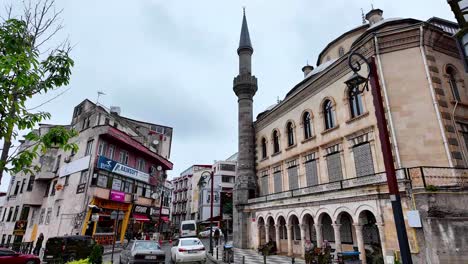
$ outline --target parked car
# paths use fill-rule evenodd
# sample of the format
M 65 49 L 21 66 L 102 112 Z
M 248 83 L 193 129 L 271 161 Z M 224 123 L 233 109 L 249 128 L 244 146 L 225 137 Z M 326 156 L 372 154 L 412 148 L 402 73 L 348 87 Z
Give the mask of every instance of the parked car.
M 187 220 L 181 222 L 180 231 L 179 233 L 181 238 L 184 237 L 196 237 L 197 235 L 197 226 L 195 221 L 193 220 Z
M 91 236 L 62 236 L 60 237 L 53 237 L 48 239 L 46 243 L 43 260 L 44 263 L 49 263 L 64 262 L 88 258 L 92 251 L 92 249 L 96 243 Z
M 199 235 L 200 237 L 205 238 L 209 237 L 210 235 L 210 227 L 206 227 L 205 230 L 200 232 Z M 218 227 L 213 227 L 212 234 L 213 238 L 214 237 L 215 231 L 218 230 L 219 230 L 219 234 L 221 238 L 222 237 L 225 235 L 221 232 L 223 231 Z
M 171 259 L 172 263 L 196 262 L 202 263 L 206 263 L 206 253 L 205 248 L 202 243 L 198 238 L 180 238 L 177 242 L 171 249 Z
M 120 254 L 119 259 L 119 264 L 150 263 L 165 263 L 165 252 L 161 248 L 159 244 L 155 241 L 149 240 L 131 240 L 123 249 Z
M 17 264 L 38 264 L 40 263 L 40 259 L 36 256 L 31 254 L 22 254 L 6 248 L 0 248 L 0 263 Z

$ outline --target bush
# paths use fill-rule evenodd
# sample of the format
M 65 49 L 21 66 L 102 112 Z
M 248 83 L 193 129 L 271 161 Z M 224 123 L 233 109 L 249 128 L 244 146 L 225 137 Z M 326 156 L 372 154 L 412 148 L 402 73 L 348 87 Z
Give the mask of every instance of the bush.
M 89 263 L 92 264 L 102 264 L 103 259 L 102 261 L 103 252 L 104 250 L 102 245 L 96 244 L 93 248 L 89 258 Z
M 436 186 L 432 185 L 427 185 L 426 190 L 432 192 L 434 192 L 438 190 L 438 188 Z

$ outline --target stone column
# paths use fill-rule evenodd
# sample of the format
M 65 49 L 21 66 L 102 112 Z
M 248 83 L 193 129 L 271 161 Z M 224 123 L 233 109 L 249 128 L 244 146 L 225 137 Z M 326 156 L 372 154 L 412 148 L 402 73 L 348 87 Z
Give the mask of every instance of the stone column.
M 323 246 L 323 240 L 322 229 L 322 225 L 320 224 L 314 224 L 315 230 L 316 230 L 317 244 L 316 246 L 320 248 Z
M 258 232 L 257 233 L 258 243 L 257 248 L 261 246 L 261 230 L 262 226 L 260 225 L 258 225 L 257 228 Z
M 302 224 L 301 226 L 300 224 L 301 246 L 301 253 L 304 258 L 305 256 L 305 248 L 306 232 L 306 225 Z
M 362 230 L 363 230 L 363 225 L 359 224 L 354 224 L 355 231 L 358 245 L 358 249 L 360 253 L 360 259 L 362 262 L 362 264 L 366 264 L 365 250 L 364 241 Z
M 281 252 L 281 248 L 280 233 L 280 226 L 281 225 L 277 224 L 275 226 L 275 233 L 277 234 L 275 234 L 277 250 L 279 252 Z
M 269 225 L 265 225 L 265 235 L 266 243 L 270 242 L 269 241 L 269 228 L 270 226 Z
M 342 252 L 341 235 L 340 230 L 341 224 L 332 224 L 334 231 L 335 240 L 335 244 L 336 252 Z
M 386 251 L 385 234 L 385 229 L 384 223 L 376 223 L 376 224 L 378 228 L 380 240 L 381 244 L 382 254 L 385 260 L 386 255 Z
M 293 230 L 292 225 L 287 225 L 287 232 L 288 248 L 288 256 L 292 256 L 293 254 Z

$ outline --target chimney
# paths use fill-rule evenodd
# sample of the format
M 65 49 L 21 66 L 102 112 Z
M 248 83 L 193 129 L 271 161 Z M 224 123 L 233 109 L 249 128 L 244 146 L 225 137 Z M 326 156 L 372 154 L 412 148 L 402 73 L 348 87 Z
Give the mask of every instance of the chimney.
M 121 111 L 121 108 L 117 106 L 110 106 L 110 113 L 113 114 L 120 115 Z
M 383 11 L 380 9 L 373 9 L 367 13 L 365 17 L 369 22 L 370 26 L 371 26 L 378 22 L 383 20 L 382 13 L 383 15 Z
M 313 66 L 306 64 L 308 65 L 305 65 L 302 69 L 303 74 L 304 72 L 304 78 L 308 77 L 307 76 L 314 68 Z

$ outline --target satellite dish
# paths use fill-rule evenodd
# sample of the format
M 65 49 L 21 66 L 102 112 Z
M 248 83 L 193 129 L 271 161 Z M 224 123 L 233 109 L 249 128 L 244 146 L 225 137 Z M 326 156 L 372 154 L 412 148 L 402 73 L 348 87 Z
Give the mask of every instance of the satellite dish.
M 154 145 L 158 145 L 159 143 L 159 141 L 157 140 L 155 140 L 151 143 Z

